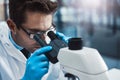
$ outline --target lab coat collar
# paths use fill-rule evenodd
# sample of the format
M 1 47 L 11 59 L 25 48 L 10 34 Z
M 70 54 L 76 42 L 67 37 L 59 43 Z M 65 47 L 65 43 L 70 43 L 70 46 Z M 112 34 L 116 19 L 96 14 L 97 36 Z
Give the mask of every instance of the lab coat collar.
M 12 45 L 14 44 L 8 43 L 6 44 L 5 45 L 6 49 L 9 49 L 7 50 L 6 50 L 9 55 L 24 63 L 26 63 L 26 59 L 27 60 L 21 51 L 17 49 Z
M 24 63 L 25 63 L 27 59 L 25 57 L 21 51 L 14 47 L 14 46 L 9 40 L 7 41 L 6 39 L 6 43 L 4 42 L 3 44 L 5 49 L 8 54 L 9 55 L 14 58 Z
M 3 46 L 7 53 L 7 54 L 16 59 L 24 63 L 25 63 L 27 59 L 25 57 L 22 53 L 21 51 L 14 47 L 14 46 L 10 40 L 9 39 L 9 31 L 10 31 L 7 25 L 5 24 L 7 23 L 2 23 L 2 26 L 0 23 L 1 28 L 0 26 L 0 44 L 1 42 Z

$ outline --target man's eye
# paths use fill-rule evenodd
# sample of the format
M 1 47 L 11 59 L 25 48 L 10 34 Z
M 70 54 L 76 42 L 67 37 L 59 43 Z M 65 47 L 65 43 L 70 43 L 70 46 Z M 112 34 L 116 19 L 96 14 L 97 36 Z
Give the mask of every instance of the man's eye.
M 30 32 L 28 33 L 30 34 L 35 34 L 37 33 L 32 31 Z

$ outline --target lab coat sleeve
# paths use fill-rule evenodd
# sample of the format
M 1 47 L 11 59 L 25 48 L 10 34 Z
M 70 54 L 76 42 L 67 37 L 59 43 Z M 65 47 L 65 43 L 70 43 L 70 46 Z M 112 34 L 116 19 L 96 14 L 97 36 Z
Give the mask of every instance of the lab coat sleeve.
M 48 74 L 47 74 L 41 79 L 44 80 L 67 80 L 64 76 L 64 75 L 61 69 L 60 68 L 60 63 L 59 62 L 55 64 L 50 63 L 49 71 Z M 46 78 L 45 79 L 45 77 L 46 77 Z

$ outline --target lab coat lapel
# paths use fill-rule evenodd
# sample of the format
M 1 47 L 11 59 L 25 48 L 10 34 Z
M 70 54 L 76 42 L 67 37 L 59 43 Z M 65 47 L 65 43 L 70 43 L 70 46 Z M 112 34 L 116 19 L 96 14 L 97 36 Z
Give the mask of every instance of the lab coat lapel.
M 9 38 L 4 35 L 1 35 L 0 38 L 1 36 L 1 41 L 5 50 L 6 50 L 6 53 L 12 57 L 15 58 L 20 61 L 24 63 L 26 62 L 26 58 L 25 57 L 21 52 L 20 50 L 16 49 L 9 39 Z
M 22 52 L 14 47 L 11 43 L 6 43 L 5 46 L 5 48 L 9 56 L 10 55 L 12 57 L 13 57 L 20 61 L 24 63 L 26 62 L 26 59 Z

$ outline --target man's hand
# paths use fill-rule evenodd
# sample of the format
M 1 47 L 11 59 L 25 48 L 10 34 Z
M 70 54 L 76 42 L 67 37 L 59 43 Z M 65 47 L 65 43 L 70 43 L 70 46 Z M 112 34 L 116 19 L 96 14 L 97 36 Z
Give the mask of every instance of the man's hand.
M 27 60 L 25 73 L 22 79 L 23 80 L 41 80 L 41 79 L 48 71 L 49 66 L 49 62 L 47 58 L 44 54 L 45 53 L 51 50 L 53 48 L 51 46 L 47 46 L 42 48 L 41 48 L 35 51 L 31 57 Z
M 68 43 L 68 41 L 70 37 L 66 37 L 63 33 L 57 32 L 56 33 L 56 34 L 59 38 L 67 43 Z

